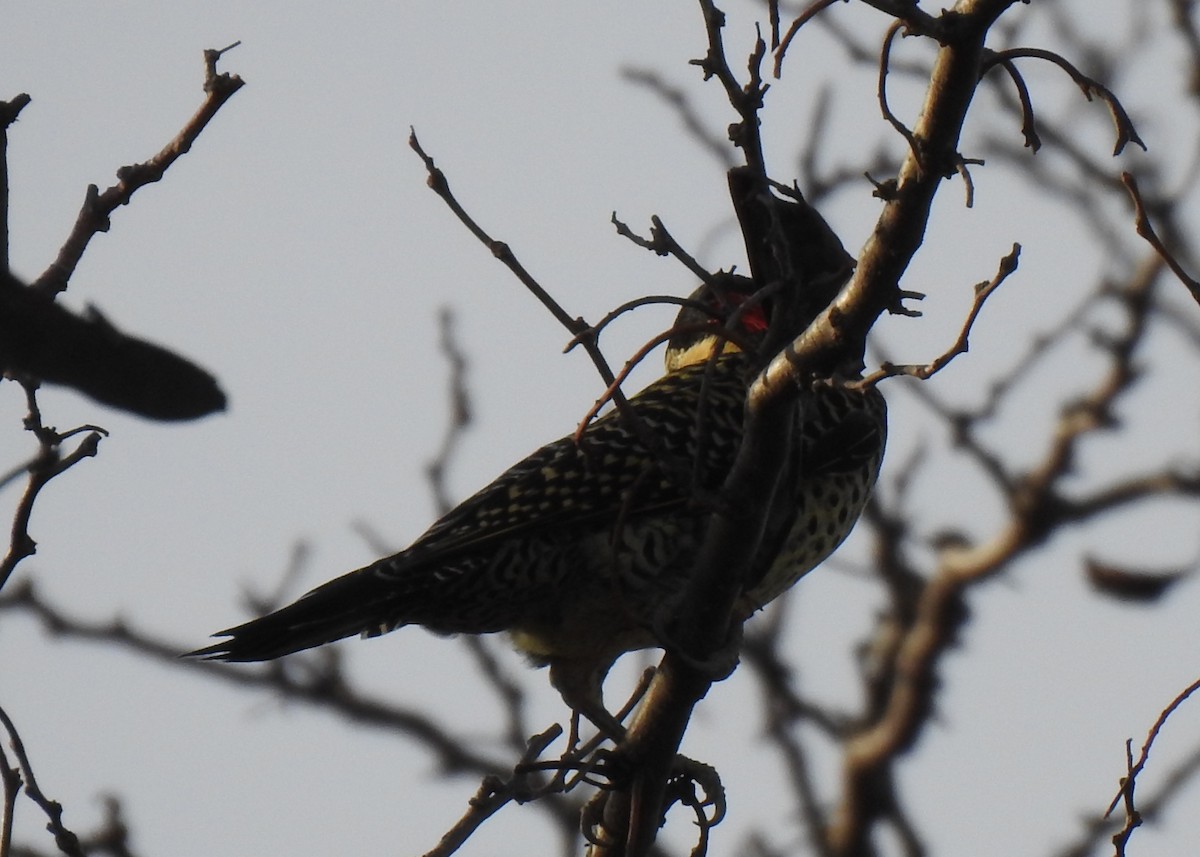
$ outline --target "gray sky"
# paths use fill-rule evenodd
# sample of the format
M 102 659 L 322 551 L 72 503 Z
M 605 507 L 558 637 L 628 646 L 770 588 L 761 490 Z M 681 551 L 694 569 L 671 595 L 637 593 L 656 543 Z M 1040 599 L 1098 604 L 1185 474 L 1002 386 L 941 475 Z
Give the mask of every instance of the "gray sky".
M 111 185 L 116 167 L 147 158 L 172 137 L 201 100 L 202 50 L 242 41 L 220 64 L 248 81 L 162 183 L 142 190 L 91 246 L 64 299 L 72 308 L 94 303 L 124 329 L 170 345 L 214 371 L 231 399 L 229 412 L 186 426 L 151 425 L 61 391 L 43 392 L 45 419 L 61 428 L 92 421 L 112 431 L 100 452 L 42 493 L 32 529 L 40 551 L 20 568 L 50 597 L 95 620 L 117 615 L 189 647 L 240 619 L 239 594 L 273 589 L 298 538 L 314 546 L 303 589 L 375 558 L 351 524 L 361 520 L 399 548 L 434 518 L 421 468 L 436 450 L 446 420 L 445 367 L 436 352 L 438 306 L 457 308 L 477 421 L 449 478 L 462 497 L 539 444 L 570 431 L 602 388 L 583 354 L 559 355 L 567 335 L 431 194 L 405 138 L 413 125 L 465 205 L 572 313 L 592 318 L 638 294 L 690 291 L 687 273 L 614 235 L 611 211 L 642 232 L 654 213 L 711 268 L 742 263 L 719 165 L 682 133 L 675 115 L 619 75 L 622 65 L 651 68 L 688 90 L 717 134 L 731 119 L 718 90 L 685 63 L 704 52 L 700 16 L 690 3 L 359 3 L 7 3 L 0 7 L 0 97 L 34 96 L 10 135 L 12 266 L 26 279 L 40 274 L 71 227 L 87 184 Z M 422 853 L 461 813 L 476 782 L 437 780 L 428 756 L 406 742 L 121 655 L 48 640 L 31 622 L 6 620 L 0 631 L 0 702 L 19 724 L 44 789 L 67 806 L 66 823 L 82 832 L 99 817 L 98 793 L 121 794 L 140 854 Z M 903 775 L 913 813 L 939 854 L 1045 854 L 1115 792 L 1127 736 L 1139 743 L 1160 709 L 1198 673 L 1195 584 L 1165 608 L 1141 611 L 1085 597 L 1078 555 L 1099 545 L 1137 566 L 1185 564 L 1198 554 L 1194 511 L 1160 508 L 1097 533 L 1072 533 L 989 588 L 946 671 L 942 713 Z M 984 383 L 1013 360 L 1011 346 L 1066 313 L 1106 260 L 1057 202 L 1033 196 L 1005 170 L 975 170 L 976 207 L 964 210 L 960 184 L 945 185 L 922 253 L 903 285 L 929 293 L 923 320 L 884 319 L 879 336 L 897 360 L 926 361 L 953 339 L 975 282 L 989 278 L 1014 240 L 1025 245 L 1020 272 L 990 303 L 966 357 L 933 383 L 940 394 L 977 402 Z M 797 835 L 770 749 L 758 739 L 757 687 L 742 674 L 712 688 L 684 748 L 722 770 L 732 806 L 714 853 L 728 853 L 747 827 L 770 822 L 781 843 Z M 829 157 L 848 164 L 881 141 L 895 155 L 903 144 L 879 119 L 872 73 L 848 69 L 817 27 L 771 93 L 766 130 L 775 177 L 790 180 L 818 83 L 838 83 Z M 456 724 L 488 734 L 473 669 L 455 645 L 411 628 L 377 642 L 344 644 L 353 674 L 382 696 L 429 706 Z M 874 618 L 873 588 L 842 571 L 811 575 L 791 604 L 805 690 L 852 705 L 855 692 L 847 646 Z M 1164 115 L 1160 79 L 1149 68 L 1121 91 L 1166 173 L 1182 174 L 1197 129 L 1194 114 Z M 929 530 L 970 510 L 983 537 L 998 508 L 950 455 L 937 480 L 920 486 Z M 1078 111 L 1080 140 L 1099 156 L 1111 149 L 1107 117 L 1048 69 L 1028 76 L 1043 109 Z M 514 855 L 550 838 L 536 810 L 509 808 L 460 853 Z M 1183 853 L 1195 842 L 1200 793 L 1193 786 L 1168 815 L 1168 836 L 1146 828 L 1135 840 L 1146 853 Z M 1155 426 L 1154 445 L 1196 454 L 1195 364 L 1178 368 L 1178 419 Z M 878 208 L 865 184 L 825 210 L 852 252 L 864 242 Z M 1033 460 L 1055 409 L 1037 398 L 999 427 Z M 15 385 L 0 386 L 3 468 L 33 451 L 20 429 L 23 400 Z M 888 467 L 895 468 L 921 439 L 938 440 L 911 404 L 895 402 Z M 603 342 L 616 363 L 670 322 L 668 311 L 642 313 Z M 1200 709 L 1184 708 L 1160 740 L 1163 762 L 1191 749 Z M 529 674 L 539 729 L 564 713 L 541 673 Z M 729 4 L 731 57 L 749 48 L 753 6 Z M 981 114 L 968 125 L 966 146 L 995 134 L 1019 145 L 1019 129 Z M 1116 3 L 1083 3 L 1098 31 L 1128 25 Z M 22 802 L 17 826 L 24 839 L 49 847 L 39 812 Z M 848 26 L 881 33 L 880 15 L 838 5 L 831 12 Z M 921 90 L 897 78 L 892 109 L 911 118 Z M 1068 342 L 1066 368 L 1043 392 L 1077 389 Z M 1146 56 L 1173 71 L 1182 60 L 1173 42 Z M 675 823 L 669 842 L 691 842 L 687 823 Z M 900 43 L 901 57 L 927 57 L 918 44 Z M 862 558 L 865 545 L 851 539 L 844 558 Z M 1 492 L 5 519 L 18 494 Z

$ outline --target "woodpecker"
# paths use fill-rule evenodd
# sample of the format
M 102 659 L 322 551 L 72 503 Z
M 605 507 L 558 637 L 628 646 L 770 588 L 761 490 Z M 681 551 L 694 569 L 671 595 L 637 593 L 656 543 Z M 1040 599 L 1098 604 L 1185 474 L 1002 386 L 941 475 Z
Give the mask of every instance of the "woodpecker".
M 750 299 L 751 281 L 729 276 L 733 291 L 723 295 L 703 286 L 679 315 L 666 351 L 667 374 L 580 432 L 543 446 L 437 521 L 408 548 L 324 584 L 277 611 L 213 635 L 226 638 L 190 655 L 233 662 L 265 661 L 354 635 L 374 637 L 407 625 L 420 625 L 441 634 L 505 632 L 536 665 L 549 666 L 551 681 L 569 705 L 611 735 L 621 729 L 602 704 L 602 683 L 613 662 L 624 652 L 663 645 L 656 634 L 696 562 L 707 512 L 703 498 L 719 490 L 732 466 L 742 436 L 747 387 L 761 361 L 753 351 L 768 327 L 763 306 Z M 739 621 L 761 608 L 828 556 L 850 532 L 876 479 L 886 437 L 884 400 L 876 390 L 824 384 L 799 397 L 792 453 L 747 583 L 736 606 Z

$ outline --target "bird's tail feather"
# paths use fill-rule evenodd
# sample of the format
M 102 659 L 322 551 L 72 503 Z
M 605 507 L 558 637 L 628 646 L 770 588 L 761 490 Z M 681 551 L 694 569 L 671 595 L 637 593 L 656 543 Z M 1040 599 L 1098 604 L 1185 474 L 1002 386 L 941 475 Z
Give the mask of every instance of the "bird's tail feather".
M 364 606 L 378 600 L 381 580 L 368 569 L 364 569 L 343 576 L 314 589 L 291 604 L 266 615 L 212 635 L 227 638 L 208 646 L 188 653 L 184 656 L 235 662 L 252 662 L 269 660 L 359 634 L 376 635 L 400 626 L 404 621 L 384 621 L 385 611 L 381 609 L 379 621 L 372 623 L 364 614 Z

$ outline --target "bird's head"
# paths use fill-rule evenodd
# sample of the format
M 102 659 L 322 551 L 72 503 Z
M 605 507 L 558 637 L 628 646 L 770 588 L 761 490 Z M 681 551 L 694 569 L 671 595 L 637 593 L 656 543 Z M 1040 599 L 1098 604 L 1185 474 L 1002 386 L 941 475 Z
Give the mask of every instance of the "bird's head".
M 714 353 L 734 353 L 761 342 L 768 330 L 768 315 L 763 303 L 755 298 L 756 286 L 747 278 L 731 274 L 718 274 L 711 282 L 702 285 L 690 295 L 688 301 L 678 313 L 666 348 L 665 361 L 667 371 L 672 372 L 710 359 Z

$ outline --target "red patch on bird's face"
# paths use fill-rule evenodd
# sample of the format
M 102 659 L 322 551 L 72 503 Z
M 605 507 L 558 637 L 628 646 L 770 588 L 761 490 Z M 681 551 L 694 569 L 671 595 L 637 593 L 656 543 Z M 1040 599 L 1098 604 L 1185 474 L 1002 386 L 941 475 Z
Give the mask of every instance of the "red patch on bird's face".
M 758 304 L 748 309 L 741 317 L 741 323 L 744 328 L 752 333 L 761 333 L 767 330 L 769 325 L 761 304 Z
M 768 328 L 769 324 L 761 303 L 757 303 L 744 311 L 741 315 L 739 321 L 741 327 L 749 333 L 756 334 L 765 332 Z M 726 297 L 729 303 L 736 307 L 742 306 L 751 296 L 731 291 Z

